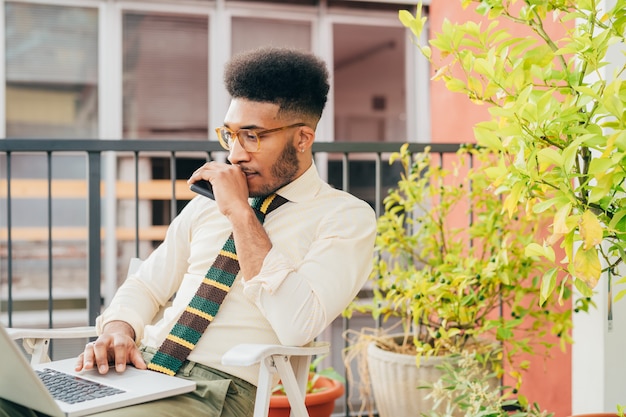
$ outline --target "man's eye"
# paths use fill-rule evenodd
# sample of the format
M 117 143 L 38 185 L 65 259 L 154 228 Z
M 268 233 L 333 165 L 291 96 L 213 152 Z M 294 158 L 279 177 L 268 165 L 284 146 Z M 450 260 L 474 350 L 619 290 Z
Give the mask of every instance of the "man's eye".
M 257 138 L 257 137 L 256 133 L 250 130 L 241 130 L 239 133 L 240 138 L 241 138 L 247 141 L 251 141 L 256 142 Z

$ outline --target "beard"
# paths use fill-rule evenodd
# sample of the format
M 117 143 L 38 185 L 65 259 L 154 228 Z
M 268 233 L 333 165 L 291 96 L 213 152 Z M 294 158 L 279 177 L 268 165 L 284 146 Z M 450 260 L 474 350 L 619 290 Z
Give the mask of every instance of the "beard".
M 299 169 L 299 161 L 297 157 L 297 150 L 290 140 L 284 147 L 275 163 L 271 167 L 270 171 L 272 178 L 271 182 L 263 186 L 250 197 L 257 197 L 271 194 L 280 188 L 293 181 Z

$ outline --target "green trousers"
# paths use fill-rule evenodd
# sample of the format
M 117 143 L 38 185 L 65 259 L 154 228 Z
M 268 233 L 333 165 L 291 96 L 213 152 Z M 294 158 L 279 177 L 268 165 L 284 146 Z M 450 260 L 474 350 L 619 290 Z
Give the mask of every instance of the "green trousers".
M 209 417 L 251 417 L 253 414 L 256 386 L 233 376 L 196 363 L 187 361 L 175 376 L 195 381 L 197 385 L 196 390 L 190 393 L 150 402 L 95 414 L 95 416 L 106 417 L 170 417 L 186 416 Z M 0 398 L 0 417 L 41 417 L 45 415 Z M 144 358 L 149 361 L 154 353 L 143 351 Z

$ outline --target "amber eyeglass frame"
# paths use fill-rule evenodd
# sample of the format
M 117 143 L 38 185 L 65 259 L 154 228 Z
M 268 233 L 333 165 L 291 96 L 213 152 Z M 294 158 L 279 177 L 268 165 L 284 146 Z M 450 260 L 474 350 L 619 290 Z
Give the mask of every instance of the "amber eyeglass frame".
M 285 130 L 290 128 L 307 126 L 302 122 L 276 128 L 264 130 L 246 129 L 241 129 L 236 132 L 225 126 L 222 126 L 215 129 L 218 139 L 222 147 L 227 150 L 231 150 L 234 143 L 234 139 L 238 140 L 240 145 L 246 152 L 255 153 L 260 151 L 261 147 L 261 143 L 260 138 L 268 134 Z M 256 140 L 256 145 L 254 145 L 255 141 L 250 139 L 242 139 L 241 134 L 242 132 L 247 133 L 248 136 Z M 222 134 L 226 131 L 229 132 L 231 139 L 229 140 L 224 138 Z

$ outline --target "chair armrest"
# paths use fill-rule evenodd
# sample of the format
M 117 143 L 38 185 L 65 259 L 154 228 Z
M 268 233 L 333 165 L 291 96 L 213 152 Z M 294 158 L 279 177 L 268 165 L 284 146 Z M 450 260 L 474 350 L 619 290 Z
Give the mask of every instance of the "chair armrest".
M 85 327 L 75 327 L 65 328 L 43 329 L 15 328 L 7 328 L 6 330 L 12 340 L 21 339 L 25 352 L 31 355 L 31 364 L 33 365 L 50 361 L 48 354 L 49 341 L 52 339 L 88 338 L 96 336 L 96 329 L 92 326 Z
M 254 417 L 267 417 L 270 399 L 272 392 L 272 374 L 277 374 L 282 381 L 291 409 L 291 417 L 309 417 L 304 402 L 305 390 L 309 372 L 310 356 L 328 353 L 330 344 L 326 342 L 313 342 L 307 346 L 302 347 L 262 344 L 244 344 L 236 345 L 225 353 L 222 358 L 222 364 L 229 366 L 248 366 L 259 364 L 259 374 L 255 402 Z
M 222 358 L 222 364 L 230 366 L 248 366 L 259 363 L 266 358 L 274 355 L 295 356 L 310 356 L 324 354 L 329 352 L 329 342 L 313 342 L 308 346 L 300 347 L 279 345 L 263 344 L 244 344 L 236 345 L 225 353 Z
M 6 330 L 12 339 L 55 339 L 60 338 L 64 339 L 75 338 L 87 338 L 96 336 L 96 329 L 92 326 L 87 326 L 83 327 L 73 327 L 65 328 L 43 329 L 21 328 L 7 328 Z

